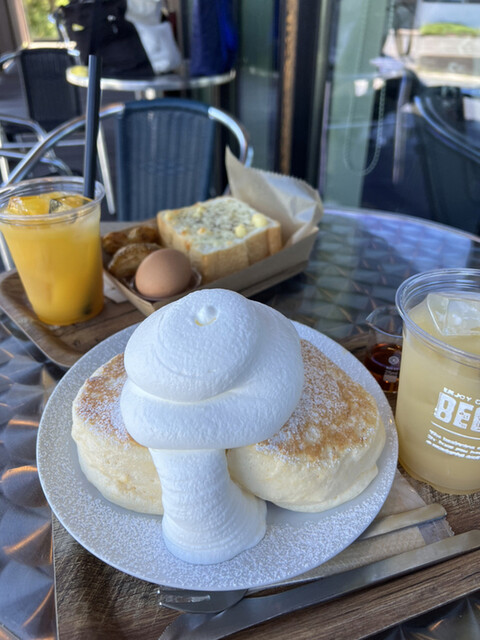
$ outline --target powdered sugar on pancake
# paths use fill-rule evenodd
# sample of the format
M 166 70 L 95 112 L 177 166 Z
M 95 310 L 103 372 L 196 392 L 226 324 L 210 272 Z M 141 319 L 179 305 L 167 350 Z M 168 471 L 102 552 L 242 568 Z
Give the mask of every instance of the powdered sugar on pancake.
M 366 446 L 377 430 L 378 412 L 374 399 L 363 391 L 360 385 L 339 369 L 332 375 L 332 362 L 307 340 L 302 340 L 302 351 L 305 370 L 304 385 L 301 397 L 293 413 L 279 431 L 270 438 L 256 445 L 257 450 L 269 452 L 291 462 L 301 459 L 303 465 L 311 465 L 320 466 L 333 463 L 345 449 Z M 358 414 L 362 415 L 362 421 L 358 420 Z
M 322 511 L 344 503 L 362 492 L 376 476 L 378 469 L 376 464 L 385 444 L 385 430 L 380 420 L 377 405 L 371 394 L 344 372 L 317 347 L 304 339 L 301 344 L 305 370 L 305 378 L 302 397 L 287 423 L 269 439 L 255 445 L 229 450 L 227 455 L 231 477 L 246 490 L 283 508 L 306 512 Z
M 101 367 L 91 376 L 86 380 L 73 404 L 73 414 L 84 424 L 97 433 L 101 434 L 104 438 L 111 437 L 125 444 L 133 440 L 125 428 L 120 408 L 120 394 L 127 377 L 123 366 L 123 354 L 119 354 Z M 109 375 L 104 375 L 107 368 Z

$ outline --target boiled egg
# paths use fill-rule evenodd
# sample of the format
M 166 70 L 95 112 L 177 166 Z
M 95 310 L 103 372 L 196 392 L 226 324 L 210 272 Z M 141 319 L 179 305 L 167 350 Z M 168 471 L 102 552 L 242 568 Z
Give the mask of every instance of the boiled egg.
M 188 286 L 192 277 L 192 269 L 188 258 L 182 253 L 174 249 L 165 248 L 157 250 L 148 255 L 140 264 L 135 275 L 135 286 L 138 292 L 146 298 L 153 299 L 168 297 L 178 294 L 185 290 Z

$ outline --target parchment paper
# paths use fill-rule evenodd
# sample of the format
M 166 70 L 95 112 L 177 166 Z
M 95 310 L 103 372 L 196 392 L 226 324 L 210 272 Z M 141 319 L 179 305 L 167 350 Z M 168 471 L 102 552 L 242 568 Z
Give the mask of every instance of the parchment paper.
M 226 151 L 225 160 L 231 195 L 266 215 L 279 221 L 282 226 L 282 239 L 286 247 L 309 235 L 319 222 L 323 214 L 323 204 L 318 191 L 303 181 L 293 177 L 244 166 L 227 147 Z

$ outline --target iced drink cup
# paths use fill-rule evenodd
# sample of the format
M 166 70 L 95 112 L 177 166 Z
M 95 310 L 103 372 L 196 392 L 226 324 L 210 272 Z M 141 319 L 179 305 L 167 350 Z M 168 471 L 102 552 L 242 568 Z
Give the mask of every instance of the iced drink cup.
M 402 359 L 396 413 L 400 462 L 409 474 L 445 493 L 466 494 L 480 490 L 480 270 L 466 269 L 445 269 L 427 272 L 413 276 L 404 282 L 397 291 L 396 304 L 404 322 Z
M 86 320 L 98 314 L 103 306 L 102 264 L 100 238 L 100 204 L 105 192 L 101 184 L 96 183 L 94 199 L 90 200 L 83 197 L 83 178 L 54 177 L 29 180 L 0 190 L 0 229 L 3 234 L 29 301 L 38 319 L 50 325 L 68 325 Z

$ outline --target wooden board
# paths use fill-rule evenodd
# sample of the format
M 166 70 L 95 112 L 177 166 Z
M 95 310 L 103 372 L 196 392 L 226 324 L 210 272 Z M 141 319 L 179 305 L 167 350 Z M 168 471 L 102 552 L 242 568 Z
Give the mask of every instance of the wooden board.
M 232 639 L 247 640 L 253 636 L 261 640 L 289 640 L 293 637 L 299 640 L 358 640 L 424 613 L 476 590 L 480 579 L 480 551 L 476 551 L 440 564 L 333 601 L 291 614 L 233 635 Z M 58 636 L 58 640 L 120 640 L 156 640 L 161 632 L 178 614 L 158 605 L 157 586 L 129 576 L 103 563 L 80 546 L 54 517 L 54 556 Z
M 106 298 L 104 308 L 100 314 L 91 320 L 66 327 L 51 327 L 39 321 L 34 314 L 27 300 L 22 284 L 16 271 L 0 274 L 0 307 L 47 357 L 62 368 L 69 368 L 86 352 L 101 341 L 113 334 L 144 319 L 144 315 L 132 306 L 130 302 L 115 303 Z
M 476 551 L 440 564 L 333 601 L 291 614 L 233 635 L 233 640 L 249 640 L 253 635 L 260 640 L 328 640 L 360 640 L 455 600 L 478 589 L 480 582 L 480 551 Z M 87 637 L 93 640 L 156 640 L 161 632 L 178 614 L 159 606 L 155 585 L 129 576 L 103 563 L 78 544 L 54 517 L 53 521 L 54 561 L 57 607 L 58 640 L 82 640 Z M 438 502 L 445 507 L 449 524 L 457 535 L 480 527 L 480 493 L 469 496 L 449 496 L 411 478 L 399 467 L 402 474 L 427 504 Z M 366 335 L 346 339 L 341 343 L 362 361 L 364 355 Z M 388 393 L 387 397 L 394 411 L 396 395 Z
M 118 304 L 105 297 L 105 306 L 101 313 L 91 320 L 66 327 L 52 327 L 38 321 L 30 306 L 16 270 L 0 274 L 0 307 L 48 358 L 62 368 L 69 368 L 83 355 L 98 343 L 117 332 L 142 320 L 149 314 L 163 305 L 159 302 L 151 303 L 143 300 L 127 287 L 108 274 L 110 282 L 115 285 L 128 300 Z M 237 291 L 248 297 L 255 295 L 304 271 L 318 233 L 316 226 L 308 235 L 289 247 L 247 268 L 204 286 L 225 288 Z M 101 225 L 101 233 L 132 226 L 131 224 L 107 222 Z
M 69 368 L 86 352 L 104 339 L 125 328 L 143 320 L 146 314 L 154 310 L 139 310 L 129 301 L 115 303 L 105 297 L 105 307 L 100 314 L 91 320 L 66 327 L 51 327 L 39 321 L 31 309 L 17 272 L 12 271 L 0 274 L 0 307 L 48 358 L 62 368 Z M 238 289 L 239 292 L 248 297 L 256 294 L 302 272 L 307 266 L 308 261 L 302 261 L 274 274 Z

